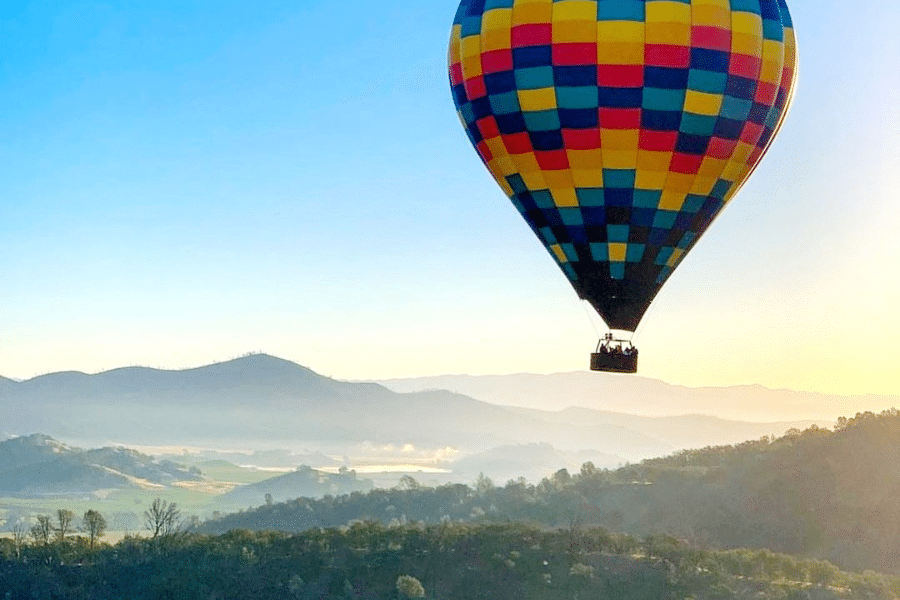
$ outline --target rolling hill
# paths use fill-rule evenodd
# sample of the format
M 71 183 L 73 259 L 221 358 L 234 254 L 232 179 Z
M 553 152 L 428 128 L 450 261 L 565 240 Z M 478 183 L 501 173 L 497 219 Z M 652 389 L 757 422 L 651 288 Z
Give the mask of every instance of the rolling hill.
M 671 452 L 683 448 L 735 442 L 809 425 L 809 421 L 761 423 L 746 423 L 692 416 L 650 418 L 592 409 L 542 410 L 500 406 L 446 390 L 398 393 L 376 383 L 337 381 L 290 362 L 266 355 L 256 355 L 180 372 L 133 367 L 93 375 L 71 372 L 55 373 L 20 382 L 4 380 L 0 402 L 0 421 L 8 434 L 19 435 L 41 432 L 82 445 L 175 445 L 268 450 L 283 448 L 357 457 L 376 452 L 394 452 L 392 459 L 411 460 L 403 448 L 414 448 L 421 459 L 449 447 L 463 456 L 501 446 L 547 443 L 564 452 L 594 451 L 598 462 L 610 466 Z M 566 400 L 550 395 L 545 405 L 576 405 L 577 399 Z M 633 406 L 633 400 L 624 396 L 618 399 L 619 406 Z

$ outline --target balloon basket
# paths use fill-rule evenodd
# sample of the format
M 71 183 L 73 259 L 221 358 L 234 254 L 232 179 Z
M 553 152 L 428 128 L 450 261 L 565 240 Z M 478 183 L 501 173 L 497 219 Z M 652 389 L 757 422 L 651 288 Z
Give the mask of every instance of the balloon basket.
M 592 371 L 633 374 L 637 372 L 638 352 L 630 341 L 613 339 L 611 334 L 599 341 L 596 352 L 591 354 L 590 367 Z

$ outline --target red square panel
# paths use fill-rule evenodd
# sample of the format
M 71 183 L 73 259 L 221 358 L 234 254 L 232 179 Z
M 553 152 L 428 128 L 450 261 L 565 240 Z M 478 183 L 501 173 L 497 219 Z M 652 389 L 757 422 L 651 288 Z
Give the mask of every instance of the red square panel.
M 481 140 L 476 146 L 478 152 L 485 163 L 493 160 L 493 155 L 491 151 L 485 142 Z
M 713 26 L 694 26 L 692 29 L 692 47 L 719 50 L 730 52 L 731 48 L 731 31 Z
M 635 88 L 642 87 L 644 83 L 644 67 L 641 65 L 600 65 L 598 68 L 598 85 L 605 87 L 624 87 Z
M 500 135 L 499 129 L 496 120 L 493 116 L 487 116 L 477 121 L 478 128 L 483 138 L 486 140 L 494 139 Z
M 553 45 L 552 50 L 552 60 L 554 65 L 563 66 L 596 65 L 597 61 L 597 48 L 595 43 L 558 43 Z
M 533 151 L 533 146 L 527 132 L 521 132 L 519 133 L 504 135 L 502 137 L 505 147 L 510 154 L 524 154 Z
M 484 52 L 481 58 L 483 72 L 487 74 L 511 70 L 513 69 L 513 59 L 511 50 L 502 49 L 504 50 L 495 50 Z
M 552 44 L 552 26 L 548 23 L 542 24 L 531 24 L 519 25 L 512 28 L 512 48 L 528 46 L 543 45 L 548 45 Z
M 651 44 L 645 45 L 645 64 L 648 66 L 657 66 L 675 68 L 686 68 L 690 66 L 691 52 L 691 48 L 686 46 Z
M 487 93 L 483 76 L 477 76 L 465 81 L 465 88 L 467 96 L 471 99 L 481 98 L 487 95 Z
M 621 109 L 599 108 L 599 120 L 601 128 L 610 129 L 639 129 L 641 124 L 641 109 L 637 108 Z
M 678 137 L 678 132 L 664 132 L 648 130 L 641 130 L 639 136 L 639 148 L 644 150 L 657 151 L 673 151 L 676 145 Z
M 562 131 L 565 147 L 571 150 L 589 150 L 601 148 L 601 141 L 599 129 L 590 128 L 592 129 L 563 129 Z
M 552 151 L 539 151 L 535 152 L 538 163 L 542 170 L 563 170 L 569 168 L 568 158 L 565 150 L 554 150 Z
M 755 98 L 755 102 L 766 105 L 771 107 L 775 102 L 779 88 L 773 84 L 760 81 L 758 85 Z
M 729 69 L 730 74 L 751 79 L 755 79 L 758 77 L 761 63 L 759 57 L 752 56 L 741 54 L 733 53 L 731 57 Z
M 739 140 L 751 145 L 756 145 L 763 132 L 763 126 L 748 121 L 745 125 Z
M 692 155 L 680 153 L 675 153 L 672 158 L 670 170 L 678 173 L 689 174 L 697 174 L 703 160 L 703 155 Z
M 713 137 L 710 142 L 709 146 L 707 150 L 707 155 L 713 158 L 725 160 L 729 159 L 734 152 L 737 142 L 736 140 L 729 140 L 718 137 Z
M 456 86 L 463 82 L 464 78 L 463 79 L 462 67 L 461 63 L 454 63 L 450 69 L 450 77 L 452 85 Z

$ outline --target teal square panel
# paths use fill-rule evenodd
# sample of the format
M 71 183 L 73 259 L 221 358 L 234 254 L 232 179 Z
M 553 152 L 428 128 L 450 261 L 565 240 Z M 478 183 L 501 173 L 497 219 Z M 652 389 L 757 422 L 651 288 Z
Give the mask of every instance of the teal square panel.
M 537 207 L 543 209 L 555 209 L 556 206 L 549 191 L 545 190 L 541 190 L 530 193 Z
M 614 243 L 627 243 L 628 240 L 630 227 L 627 225 L 607 225 L 607 237 L 609 242 Z
M 683 110 L 686 94 L 685 90 L 681 89 L 667 89 L 647 87 L 643 91 L 642 107 L 645 109 L 674 112 L 680 112 Z
M 555 235 L 550 227 L 544 227 L 539 229 L 540 235 L 546 246 L 550 246 L 557 243 L 557 239 Z
M 609 260 L 608 245 L 604 243 L 591 243 L 590 246 L 592 258 L 594 261 L 601 262 L 605 262 Z
M 714 132 L 717 119 L 717 116 L 701 115 L 693 113 L 683 113 L 682 120 L 679 129 L 680 132 L 699 136 L 711 136 Z
M 492 110 L 495 115 L 512 114 L 520 112 L 521 109 L 517 94 L 514 90 L 513 92 L 509 92 L 489 95 L 489 100 Z
M 605 202 L 604 188 L 576 188 L 576 195 L 580 206 L 591 206 L 595 207 L 604 206 Z
M 557 106 L 562 109 L 581 109 L 598 108 L 599 104 L 599 95 L 597 86 L 582 86 L 572 87 L 558 86 L 556 89 Z
M 598 12 L 598 20 L 603 21 L 617 20 L 638 21 L 645 21 L 645 8 L 643 0 L 602 0 L 597 2 Z
M 677 218 L 678 212 L 674 211 L 659 210 L 656 214 L 652 225 L 656 228 L 667 229 L 671 229 L 674 225 Z
M 635 189 L 633 192 L 633 202 L 632 206 L 636 208 L 657 208 L 661 199 L 662 191 Z
M 643 258 L 645 252 L 646 246 L 643 244 L 628 244 L 626 252 L 626 261 L 630 263 L 636 263 L 640 262 Z
M 608 169 L 603 169 L 603 183 L 606 188 L 625 188 L 630 189 L 634 187 L 636 175 L 635 170 L 631 169 L 626 170 Z
M 517 89 L 521 90 L 551 88 L 555 86 L 553 66 L 542 66 L 540 67 L 532 67 L 515 69 L 515 81 Z
M 699 69 L 692 69 L 689 71 L 688 86 L 689 89 L 702 92 L 714 94 L 723 94 L 726 88 L 728 76 L 727 73 L 716 72 Z
M 574 207 L 561 207 L 559 211 L 562 222 L 567 226 L 584 226 L 584 221 L 580 208 Z
M 522 114 L 526 124 L 527 129 L 531 131 L 544 131 L 559 130 L 561 126 L 558 112 L 555 109 L 551 110 L 547 110 L 531 112 L 523 112 Z

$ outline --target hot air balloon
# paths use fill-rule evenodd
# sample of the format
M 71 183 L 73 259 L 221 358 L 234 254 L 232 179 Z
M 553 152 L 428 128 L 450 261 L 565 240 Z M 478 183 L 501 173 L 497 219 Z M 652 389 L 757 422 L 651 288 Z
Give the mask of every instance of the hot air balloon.
M 454 102 L 465 131 L 492 175 L 559 266 L 581 298 L 589 302 L 613 332 L 633 333 L 663 284 L 754 170 L 780 126 L 791 101 L 795 77 L 796 41 L 785 0 L 461 0 L 453 26 L 449 52 L 449 74 Z M 590 364 L 593 370 L 636 372 L 637 355 L 629 337 L 609 334 L 601 340 Z

